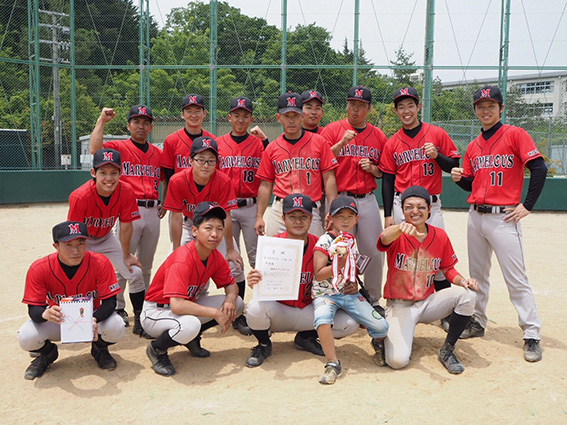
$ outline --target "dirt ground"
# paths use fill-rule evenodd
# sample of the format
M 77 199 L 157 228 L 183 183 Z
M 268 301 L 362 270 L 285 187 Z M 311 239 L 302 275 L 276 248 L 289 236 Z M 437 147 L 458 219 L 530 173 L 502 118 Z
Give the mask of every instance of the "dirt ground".
M 523 361 L 522 334 L 497 264 L 494 258 L 491 297 L 488 310 L 489 324 L 485 338 L 459 341 L 456 352 L 467 370 L 460 376 L 449 375 L 437 360 L 437 351 L 446 336 L 438 325 L 418 325 L 410 364 L 402 371 L 374 366 L 368 335 L 364 330 L 337 342 L 337 353 L 343 364 L 343 375 L 334 386 L 323 386 L 318 383 L 325 359 L 294 349 L 292 332 L 273 335 L 273 356 L 257 369 L 246 368 L 245 361 L 255 340 L 230 329 L 225 336 L 214 328 L 204 334 L 203 344 L 213 355 L 205 359 L 193 359 L 183 346 L 169 351 L 178 373 L 167 379 L 154 373 L 145 354 L 146 340 L 134 336 L 129 329 L 124 340 L 111 347 L 119 368 L 111 372 L 99 370 L 90 354 L 90 344 L 60 345 L 60 356 L 42 378 L 27 382 L 22 376 L 30 361 L 28 354 L 19 348 L 15 334 L 27 318 L 27 308 L 21 301 L 27 268 L 35 260 L 51 252 L 51 227 L 66 218 L 66 203 L 0 208 L 1 284 L 0 333 L 3 341 L 0 359 L 5 384 L 0 396 L 3 424 L 89 424 L 93 423 L 142 424 L 150 423 L 237 424 L 251 423 L 362 424 L 567 424 L 567 286 L 561 282 L 565 277 L 563 259 L 567 253 L 567 214 L 535 213 L 522 220 L 527 269 L 543 324 L 542 333 L 543 360 L 535 365 Z M 467 212 L 445 212 L 446 227 L 460 260 L 457 269 L 467 276 L 466 229 Z M 166 257 L 168 249 L 167 223 L 164 219 L 154 272 Z

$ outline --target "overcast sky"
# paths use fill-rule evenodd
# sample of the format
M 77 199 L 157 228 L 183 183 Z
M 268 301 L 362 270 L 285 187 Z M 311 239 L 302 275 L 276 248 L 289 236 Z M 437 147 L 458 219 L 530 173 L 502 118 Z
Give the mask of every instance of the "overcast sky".
M 435 26 L 434 65 L 456 66 L 465 65 L 498 65 L 501 0 L 436 0 Z M 567 0 L 511 0 L 510 39 L 509 66 L 563 66 L 567 72 Z M 360 0 L 359 38 L 369 60 L 376 65 L 388 65 L 395 57 L 395 51 L 402 45 L 405 51 L 414 54 L 413 58 L 418 65 L 423 64 L 425 32 L 426 0 L 401 0 L 395 1 L 373 0 Z M 288 28 L 312 23 L 325 28 L 333 34 L 332 47 L 340 50 L 346 38 L 352 50 L 354 35 L 354 0 L 287 0 L 288 9 L 287 20 Z M 281 0 L 228 0 L 229 4 L 240 9 L 243 14 L 266 19 L 269 24 L 281 27 Z M 434 73 L 444 81 L 467 80 L 497 76 L 497 70 L 442 71 L 438 70 Z M 186 6 L 186 0 L 150 0 L 150 9 L 159 26 L 163 26 L 171 8 Z M 536 73 L 536 70 L 509 73 Z

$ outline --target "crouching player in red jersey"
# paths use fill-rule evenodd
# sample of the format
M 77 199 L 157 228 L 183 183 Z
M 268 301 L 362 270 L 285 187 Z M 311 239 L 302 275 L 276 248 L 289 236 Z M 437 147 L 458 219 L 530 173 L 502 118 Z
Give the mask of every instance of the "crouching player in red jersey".
M 37 356 L 25 371 L 25 379 L 32 380 L 42 376 L 50 365 L 58 358 L 58 348 L 52 341 L 60 340 L 60 324 L 65 320 L 60 311 L 59 303 L 62 298 L 92 296 L 93 300 L 93 329 L 94 339 L 92 343 L 91 354 L 101 369 L 111 370 L 116 368 L 116 362 L 108 350 L 108 346 L 123 338 L 125 334 L 123 319 L 115 312 L 116 296 L 120 291 L 112 265 L 108 259 L 102 255 L 87 251 L 86 241 L 89 237 L 87 227 L 84 223 L 68 221 L 56 225 L 52 230 L 54 246 L 57 252 L 35 261 L 30 267 L 26 277 L 25 290 L 22 302 L 28 305 L 29 320 L 18 330 L 18 340 L 21 348 Z
M 238 289 L 227 262 L 217 249 L 224 236 L 224 220 L 228 217 L 223 208 L 210 202 L 200 202 L 193 213 L 192 232 L 194 239 L 174 251 L 158 269 L 146 296 L 142 313 L 142 326 L 147 333 L 157 339 L 148 345 L 146 352 L 156 373 L 165 376 L 174 375 L 176 371 L 168 356 L 167 349 L 179 345 L 185 345 L 194 357 L 207 357 L 211 354 L 200 346 L 198 336 L 205 330 L 217 325 L 221 326 L 224 334 L 235 318 L 244 311 L 244 302 L 238 295 Z M 211 277 L 218 288 L 223 288 L 226 295 L 209 295 L 203 290 Z
M 412 348 L 415 326 L 419 323 L 430 323 L 451 314 L 449 331 L 445 341 L 438 354 L 438 359 L 451 374 L 461 374 L 465 369 L 454 353 L 455 344 L 467 325 L 473 313 L 476 300 L 477 281 L 473 279 L 465 278 L 454 269 L 457 259 L 448 236 L 443 229 L 426 224 L 431 208 L 431 200 L 429 192 L 421 186 L 411 186 L 403 192 L 401 199 L 405 222 L 386 228 L 381 234 L 377 244 L 378 250 L 387 252 L 388 272 L 383 296 L 387 300 L 386 317 L 390 327 L 384 343 L 385 349 L 385 363 L 394 369 L 404 368 L 409 362 Z M 454 285 L 441 291 L 435 292 L 433 280 L 439 270 L 443 271 L 446 277 Z

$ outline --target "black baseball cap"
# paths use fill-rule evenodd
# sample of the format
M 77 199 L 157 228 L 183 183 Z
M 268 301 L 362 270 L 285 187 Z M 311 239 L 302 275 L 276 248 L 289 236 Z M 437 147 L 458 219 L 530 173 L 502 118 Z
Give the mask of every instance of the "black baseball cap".
M 86 224 L 82 222 L 70 221 L 65 221 L 54 226 L 52 230 L 52 234 L 54 243 L 61 242 L 65 242 L 73 240 L 79 238 L 90 238 L 88 233 L 88 229 Z
M 132 118 L 142 116 L 142 117 L 146 117 L 150 119 L 150 121 L 153 121 L 154 119 L 151 108 L 149 106 L 141 105 L 135 105 L 131 107 L 129 112 L 127 121 L 129 122 Z
M 222 207 L 215 203 L 206 201 L 204 202 L 200 202 L 196 207 L 193 213 L 193 225 L 197 226 L 206 218 L 218 218 L 224 220 L 227 216 L 226 212 Z
M 419 104 L 419 97 L 418 93 L 416 89 L 412 87 L 404 87 L 397 90 L 396 91 L 394 95 L 393 101 L 396 106 L 397 102 L 405 98 L 409 97 L 415 99 Z
M 371 91 L 367 87 L 361 86 L 354 86 L 349 89 L 347 97 L 347 100 L 355 100 L 362 101 L 368 103 L 372 103 L 372 96 Z
M 486 99 L 492 100 L 492 101 L 496 102 L 501 105 L 503 102 L 503 97 L 500 89 L 496 86 L 485 86 L 477 90 L 474 94 L 473 101 L 473 105 L 474 105 L 481 100 Z
M 119 152 L 113 149 L 107 148 L 96 151 L 93 157 L 93 167 L 95 170 L 100 167 L 106 164 L 111 164 L 120 169 L 121 169 L 121 157 Z
M 202 96 L 198 94 L 188 94 L 182 99 L 181 110 L 182 110 L 189 106 L 195 105 L 205 109 L 205 104 L 203 96 Z
M 246 110 L 251 113 L 253 112 L 253 103 L 250 98 L 244 97 L 236 97 L 238 98 L 233 98 L 230 103 L 230 112 L 231 112 L 237 109 L 242 109 Z
M 283 210 L 283 214 L 287 214 L 294 211 L 301 211 L 311 216 L 313 208 L 313 203 L 310 197 L 299 193 L 287 195 L 284 199 L 282 208 Z
M 354 199 L 348 196 L 339 196 L 333 200 L 330 206 L 329 214 L 332 216 L 336 215 L 340 210 L 345 209 L 349 209 L 353 211 L 358 216 L 358 209 Z
M 405 199 L 411 197 L 418 197 L 423 198 L 426 202 L 429 207 L 431 200 L 429 192 L 424 187 L 415 185 L 416 186 L 411 186 L 404 191 L 401 196 L 401 201 L 403 206 Z
M 206 150 L 212 150 L 218 158 L 218 145 L 215 139 L 208 137 L 198 137 L 193 140 L 191 147 L 190 152 L 191 159 L 197 154 Z
M 304 103 L 305 103 L 315 99 L 321 102 L 321 104 L 324 104 L 323 97 L 321 93 L 315 90 L 306 90 L 308 91 L 304 91 L 301 95 L 303 104 Z
M 283 94 L 279 96 L 277 104 L 278 113 L 283 114 L 290 112 L 296 112 L 302 114 L 302 109 L 303 101 L 301 96 L 297 93 L 292 92 L 288 92 Z

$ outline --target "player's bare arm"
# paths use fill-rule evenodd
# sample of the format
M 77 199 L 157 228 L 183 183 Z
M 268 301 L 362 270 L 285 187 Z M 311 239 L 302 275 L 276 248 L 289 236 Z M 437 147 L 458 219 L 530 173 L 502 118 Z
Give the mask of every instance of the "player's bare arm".
M 257 202 L 257 209 L 256 220 L 254 228 L 258 236 L 259 235 L 265 235 L 265 223 L 263 217 L 266 210 L 272 193 L 273 187 L 273 182 L 262 180 L 259 187 L 258 191 Z
M 384 222 L 384 228 L 390 227 L 396 224 L 395 223 L 393 216 L 387 216 L 389 217 L 385 217 Z
M 380 238 L 382 243 L 387 246 L 399 238 L 402 234 L 406 234 L 413 237 L 420 238 L 425 236 L 425 234 L 418 231 L 416 227 L 412 223 L 403 222 L 400 224 L 391 226 L 385 229 Z
M 111 120 L 116 116 L 115 111 L 111 108 L 103 108 L 100 116 L 91 134 L 89 145 L 89 150 L 92 155 L 98 150 L 102 149 L 103 145 L 103 140 L 105 124 Z
M 334 199 L 338 196 L 337 184 L 335 174 L 333 169 L 322 174 L 323 184 L 325 192 L 326 199 L 328 204 L 330 205 Z
M 243 271 L 244 265 L 242 257 L 234 247 L 233 238 L 233 228 L 231 216 L 230 211 L 226 211 L 227 217 L 225 220 L 224 235 L 226 246 L 226 252 L 225 259 L 238 265 Z
M 60 307 L 58 305 L 54 305 L 54 306 L 46 308 L 42 314 L 43 319 L 56 324 L 61 324 L 63 320 L 63 315 L 60 311 Z
M 233 285 L 229 285 L 224 288 L 226 296 L 226 299 L 221 307 L 221 311 L 227 315 L 231 322 L 235 320 L 237 316 L 236 317 L 237 311 L 236 302 L 238 295 L 238 286 L 234 284 Z M 226 332 L 226 329 L 223 331 Z
M 331 147 L 331 150 L 335 156 L 336 157 L 338 156 L 342 148 L 345 146 L 356 137 L 357 133 L 353 130 L 346 130 L 341 140 Z
M 172 212 L 171 217 L 171 230 L 173 249 L 179 248 L 181 241 L 183 221 L 183 214 L 180 212 Z
M 137 257 L 130 252 L 130 244 L 132 236 L 133 230 L 133 223 L 124 223 L 120 222 L 120 242 L 122 247 L 124 258 L 124 262 L 130 272 L 132 272 L 132 266 L 137 266 L 143 268 Z
M 372 163 L 369 158 L 363 158 L 359 161 L 359 165 L 362 169 L 362 170 L 371 174 L 376 178 L 378 179 L 382 177 L 383 175 L 382 171 L 376 165 L 372 164 Z
M 451 177 L 454 182 L 457 182 L 461 180 L 464 170 L 465 169 L 456 167 L 451 170 Z

